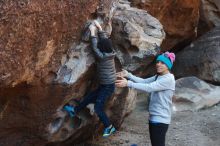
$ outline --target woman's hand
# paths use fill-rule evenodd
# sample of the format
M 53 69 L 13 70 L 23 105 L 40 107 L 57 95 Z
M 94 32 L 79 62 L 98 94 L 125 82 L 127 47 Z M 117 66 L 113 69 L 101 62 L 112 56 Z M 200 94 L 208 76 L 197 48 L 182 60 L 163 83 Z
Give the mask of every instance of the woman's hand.
M 123 69 L 121 70 L 123 71 L 116 73 L 117 78 L 118 77 L 120 77 L 124 78 L 128 77 L 128 71 Z
M 119 87 L 127 87 L 128 83 L 128 80 L 126 78 L 122 77 L 119 78 L 121 79 L 117 79 L 115 83 L 116 86 Z

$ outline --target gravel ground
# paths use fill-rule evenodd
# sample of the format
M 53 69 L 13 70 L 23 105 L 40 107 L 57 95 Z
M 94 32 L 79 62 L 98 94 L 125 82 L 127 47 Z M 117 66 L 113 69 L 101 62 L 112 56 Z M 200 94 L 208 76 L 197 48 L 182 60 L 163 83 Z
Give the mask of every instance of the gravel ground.
M 166 141 L 166 146 L 220 146 L 220 104 L 213 107 L 196 112 L 192 112 L 188 111 L 184 112 L 177 112 L 173 114 L 172 122 L 168 130 Z M 138 146 L 151 146 L 149 137 L 148 128 L 148 113 L 146 109 L 147 101 L 145 97 L 139 97 L 136 108 L 125 120 L 121 128 L 117 133 L 106 139 L 100 137 L 92 140 L 88 142 L 85 146 L 130 146 L 134 144 Z

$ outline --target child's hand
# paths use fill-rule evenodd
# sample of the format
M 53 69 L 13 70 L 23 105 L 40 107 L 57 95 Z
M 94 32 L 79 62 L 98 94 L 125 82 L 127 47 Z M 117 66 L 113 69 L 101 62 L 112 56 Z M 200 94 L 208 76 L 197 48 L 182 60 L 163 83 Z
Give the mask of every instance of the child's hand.
M 121 70 L 123 71 L 116 73 L 117 78 L 118 77 L 124 77 L 122 78 L 127 77 L 128 77 L 128 71 L 123 69 Z
M 128 82 L 127 79 L 126 79 L 122 77 L 120 78 L 122 79 L 117 79 L 115 83 L 116 86 L 119 87 L 127 87 Z
M 97 20 L 94 20 L 94 21 L 95 26 L 100 30 L 98 31 L 102 31 L 102 27 L 101 26 Z
M 91 36 L 95 36 L 96 27 L 92 24 L 89 26 L 90 33 L 91 31 Z

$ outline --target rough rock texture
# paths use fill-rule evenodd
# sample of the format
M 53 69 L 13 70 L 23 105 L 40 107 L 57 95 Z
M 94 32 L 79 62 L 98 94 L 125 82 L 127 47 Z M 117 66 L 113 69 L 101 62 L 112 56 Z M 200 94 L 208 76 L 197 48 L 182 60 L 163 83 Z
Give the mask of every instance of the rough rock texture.
M 82 52 L 81 60 L 83 60 L 84 50 L 75 50 L 75 54 L 68 53 L 79 44 L 83 24 L 89 19 L 99 6 L 99 13 L 106 14 L 111 6 L 112 0 L 103 1 L 85 0 L 80 1 L 66 0 L 62 1 L 26 0 L 14 1 L 6 0 L 0 2 L 0 56 L 1 60 L 0 65 L 0 113 L 1 117 L 0 124 L 0 145 L 9 146 L 31 146 L 29 145 L 38 146 L 45 145 L 50 139 L 50 134 L 47 128 L 50 123 L 53 122 L 55 116 L 64 103 L 68 102 L 71 96 L 78 97 L 82 97 L 90 86 L 91 81 L 94 74 L 94 66 L 90 65 L 87 69 L 82 70 L 84 76 L 79 79 L 75 76 L 75 83 L 70 85 L 56 84 L 58 80 L 57 73 L 61 65 L 64 64 L 65 57 L 77 57 L 80 51 Z M 84 65 L 82 61 L 82 66 Z
M 196 76 L 203 80 L 210 81 L 208 82 L 220 83 L 220 60 L 219 62 L 220 54 L 220 27 L 216 27 L 216 28 L 201 37 L 176 55 L 176 61 L 174 65 L 174 72 L 176 77 L 193 76 L 191 75 Z
M 112 23 L 113 27 L 112 36 L 115 46 L 118 58 L 124 69 L 126 69 L 133 72 L 150 64 L 155 56 L 161 50 L 155 47 L 160 45 L 165 37 L 165 32 L 164 34 L 163 27 L 159 21 L 147 13 L 146 11 L 135 8 L 130 7 L 129 3 L 126 3 L 126 1 L 122 1 L 117 7 L 113 17 Z
M 61 61 L 61 66 L 57 73 L 57 76 L 55 80 L 59 82 L 60 83 L 72 84 L 74 83 L 88 71 L 90 66 L 91 67 L 94 64 L 95 60 L 94 58 L 91 50 L 89 44 L 83 43 L 81 43 L 78 45 L 76 47 L 74 43 L 69 50 L 67 55 L 63 55 Z
M 61 1 L 25 0 L 17 1 L 6 0 L 0 2 L 0 59 L 1 57 L 0 67 L 0 145 L 9 146 L 45 146 L 60 146 L 71 145 L 82 141 L 101 131 L 102 127 L 97 117 L 93 112 L 93 105 L 90 105 L 76 116 L 74 119 L 70 119 L 68 115 L 61 109 L 65 103 L 76 104 L 81 100 L 86 93 L 94 89 L 97 85 L 94 58 L 88 43 L 80 41 L 81 33 L 82 28 L 87 20 L 92 18 L 95 11 L 98 14 L 99 20 L 108 32 L 122 29 L 113 24 L 113 30 L 111 26 L 112 19 L 114 14 L 122 13 L 120 7 L 116 12 L 117 5 L 113 4 L 114 0 L 107 0 L 91 1 L 85 0 L 79 1 L 67 0 Z M 145 12 L 137 9 L 128 9 L 138 14 L 131 16 L 133 20 L 137 16 L 147 16 L 156 23 L 146 21 L 148 26 L 144 22 L 134 21 L 124 13 L 127 18 L 123 22 L 128 21 L 130 25 L 126 27 L 131 30 L 124 32 L 135 32 L 135 35 L 141 36 L 139 42 L 151 46 L 151 56 L 156 54 L 155 47 L 151 44 L 156 43 L 160 44 L 164 36 L 161 24 Z M 109 100 L 106 106 L 106 111 L 114 125 L 119 128 L 125 117 L 134 107 L 136 92 L 132 90 L 124 89 L 118 89 L 115 93 Z M 122 65 L 119 58 L 116 65 L 117 70 L 121 70 Z M 144 30 L 133 31 L 133 28 L 141 27 L 139 25 L 144 25 Z M 149 43 L 145 41 L 144 37 L 153 39 Z M 140 50 L 141 48 L 137 42 L 133 45 Z M 116 38 L 122 38 L 126 35 L 120 35 Z M 141 53 L 137 55 L 141 61 Z M 131 41 L 132 35 L 130 35 L 128 40 Z
M 175 110 L 178 111 L 182 111 L 186 110 L 193 111 L 205 108 L 210 107 L 220 102 L 220 87 L 209 84 L 195 77 L 187 77 L 179 79 L 176 82 L 176 88 L 174 102 Z
M 199 19 L 199 10 L 200 0 L 147 0 L 130 0 L 133 6 L 146 10 L 153 16 L 157 18 L 162 24 L 166 33 L 166 38 L 162 44 L 162 48 L 165 50 L 169 50 L 173 48 L 176 44 L 187 42 L 195 37 L 197 33 L 197 27 Z
M 205 32 L 216 26 L 220 26 L 220 1 L 218 0 L 201 0 L 200 11 L 200 20 L 198 28 L 198 31 L 199 35 L 204 34 L 204 32 Z
M 10 0 L 0 2 L 1 15 L 0 24 L 0 45 L 1 51 L 0 55 L 1 61 L 0 63 L 1 87 L 6 86 L 14 86 L 22 82 L 26 82 L 34 84 L 38 79 L 47 78 L 54 78 L 56 72 L 59 65 L 60 65 L 61 55 L 65 53 L 69 47 L 70 42 L 79 40 L 82 26 L 95 10 L 98 5 L 98 0 L 94 1 L 74 1 L 70 0 L 60 1 L 31 0 L 33 1 L 23 0 L 15 2 Z M 80 10 L 83 6 L 86 11 Z M 90 5 L 86 4 L 90 3 Z

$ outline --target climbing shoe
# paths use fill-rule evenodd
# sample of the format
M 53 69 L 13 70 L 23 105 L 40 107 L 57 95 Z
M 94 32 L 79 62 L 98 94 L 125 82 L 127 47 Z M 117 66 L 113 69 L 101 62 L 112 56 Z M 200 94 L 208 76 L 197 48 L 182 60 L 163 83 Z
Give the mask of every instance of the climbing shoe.
M 110 136 L 110 135 L 115 133 L 116 131 L 116 130 L 112 125 L 104 129 L 103 137 L 106 138 Z
M 69 117 L 74 117 L 75 115 L 75 113 L 74 106 L 68 105 L 66 105 L 62 108 L 71 116 Z

